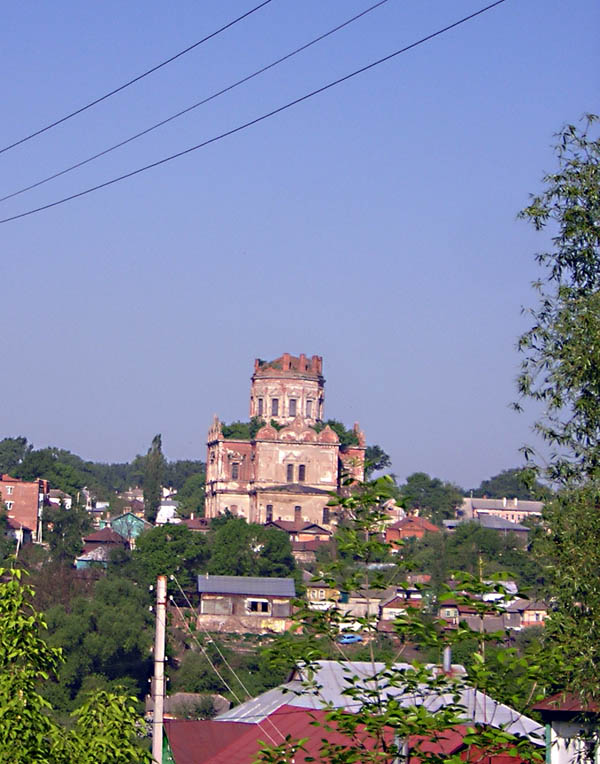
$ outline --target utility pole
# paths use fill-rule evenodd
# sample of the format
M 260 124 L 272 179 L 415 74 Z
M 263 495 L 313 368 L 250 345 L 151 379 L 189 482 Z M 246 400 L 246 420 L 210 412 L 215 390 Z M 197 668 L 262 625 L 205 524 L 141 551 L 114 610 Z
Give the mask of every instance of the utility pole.
M 166 607 L 167 599 L 167 581 L 166 576 L 158 576 L 157 583 L 156 612 L 156 624 L 154 652 L 153 706 L 154 704 L 153 719 L 152 748 L 152 755 L 156 764 L 162 764 L 163 736 L 163 721 L 165 686 L 164 664 L 165 660 Z

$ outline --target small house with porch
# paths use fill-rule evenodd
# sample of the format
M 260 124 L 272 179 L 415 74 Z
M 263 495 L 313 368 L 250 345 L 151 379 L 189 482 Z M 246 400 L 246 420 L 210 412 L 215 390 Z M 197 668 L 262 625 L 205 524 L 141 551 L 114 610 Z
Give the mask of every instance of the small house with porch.
M 295 581 L 290 578 L 276 578 L 211 575 L 207 574 L 198 575 L 197 584 L 200 601 L 197 618 L 199 627 L 209 631 L 229 633 L 258 633 L 273 632 L 282 633 L 292 626 L 292 601 L 295 596 Z

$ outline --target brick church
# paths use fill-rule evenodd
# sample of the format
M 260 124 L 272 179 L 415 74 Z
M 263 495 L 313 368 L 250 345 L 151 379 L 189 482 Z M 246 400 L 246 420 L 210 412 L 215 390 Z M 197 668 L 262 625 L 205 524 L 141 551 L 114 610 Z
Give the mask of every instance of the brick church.
M 251 440 L 224 438 L 221 422 L 216 416 L 208 432 L 205 517 L 211 518 L 228 511 L 244 517 L 249 521 L 263 524 L 275 520 L 316 523 L 329 526 L 335 517 L 327 505 L 330 492 L 340 489 L 343 474 L 362 481 L 364 473 L 365 438 L 358 425 L 353 426 L 359 444 L 342 448 L 337 434 L 327 425 L 323 427 L 324 383 L 321 357 L 292 356 L 286 353 L 273 361 L 255 360 L 250 393 L 250 416 L 262 419 L 265 423 Z

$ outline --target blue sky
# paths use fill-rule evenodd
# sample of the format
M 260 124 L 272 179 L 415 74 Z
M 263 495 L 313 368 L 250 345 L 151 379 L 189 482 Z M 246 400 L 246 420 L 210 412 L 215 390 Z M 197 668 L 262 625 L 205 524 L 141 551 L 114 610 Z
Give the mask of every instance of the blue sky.
M 249 382 L 254 357 L 273 358 L 286 351 L 324 356 L 327 416 L 362 424 L 368 440 L 388 450 L 399 478 L 419 469 L 468 487 L 519 462 L 518 447 L 531 439 L 532 409 L 520 417 L 509 410 L 519 363 L 515 339 L 528 326 L 520 307 L 536 302 L 529 283 L 539 275 L 533 257 L 548 241 L 515 217 L 554 165 L 553 132 L 598 107 L 600 5 L 593 1 L 509 0 L 483 16 L 263 123 L 181 159 L 65 205 L 0 226 L 3 324 L 0 437 L 24 434 L 37 446 L 56 445 L 97 461 L 128 460 L 147 449 L 154 434 L 160 431 L 168 458 L 204 458 L 206 429 L 214 412 L 227 421 L 247 417 Z M 252 7 L 253 2 L 205 0 L 83 3 L 67 0 L 52 4 L 34 0 L 5 7 L 0 38 L 4 72 L 0 140 L 3 146 L 95 98 L 187 46 Z M 369 6 L 353 0 L 275 0 L 245 21 L 84 114 L 0 156 L 0 197 L 123 139 L 279 57 Z M 119 151 L 33 191 L 0 204 L 3 217 L 42 205 L 183 149 L 255 117 L 420 38 L 483 6 L 472 0 L 391 0 L 362 20 L 270 72 Z

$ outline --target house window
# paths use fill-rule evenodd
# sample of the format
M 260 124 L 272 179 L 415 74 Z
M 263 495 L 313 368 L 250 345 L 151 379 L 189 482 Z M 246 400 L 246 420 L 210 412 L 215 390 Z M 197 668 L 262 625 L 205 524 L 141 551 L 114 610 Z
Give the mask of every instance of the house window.
M 304 482 L 305 480 L 306 471 L 306 467 L 304 464 L 300 464 L 298 468 L 298 482 Z
M 6 491 L 7 495 L 11 495 L 13 494 L 14 486 L 6 486 Z
M 289 416 L 291 416 L 295 417 L 297 412 L 297 400 L 295 399 L 290 399 L 289 402 Z
M 263 411 L 264 403 L 263 398 L 258 398 L 258 416 L 261 417 L 263 416 Z
M 6 501 L 5 503 L 7 510 L 11 510 L 14 504 L 14 502 L 12 501 Z
M 311 419 L 312 415 L 312 400 L 307 400 L 306 403 L 306 417 Z
M 293 482 L 294 472 L 294 467 L 292 464 L 288 464 L 286 468 L 286 479 L 288 483 Z
M 239 477 L 239 463 L 235 462 L 233 463 L 232 464 L 232 469 L 231 473 L 232 479 L 237 480 Z
M 274 397 L 271 401 L 271 415 L 274 416 L 278 416 L 279 412 L 279 399 Z
M 294 520 L 297 524 L 302 522 L 302 510 L 301 506 L 295 506 L 294 509 Z
M 329 524 L 330 520 L 330 511 L 329 507 L 324 507 L 322 513 L 322 520 L 323 524 Z
M 263 614 L 269 614 L 269 604 L 268 600 L 262 600 L 246 599 L 246 611 L 250 613 Z
M 267 505 L 266 508 L 266 522 L 268 523 L 273 521 L 273 505 Z

